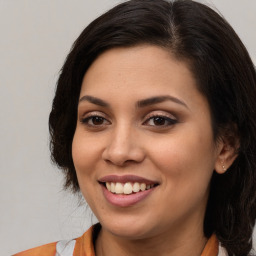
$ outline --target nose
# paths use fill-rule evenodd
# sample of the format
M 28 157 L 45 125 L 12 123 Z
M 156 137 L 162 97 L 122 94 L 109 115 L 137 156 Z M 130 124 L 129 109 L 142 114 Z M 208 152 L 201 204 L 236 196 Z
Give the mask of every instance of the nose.
M 127 164 L 132 162 L 135 163 L 139 163 L 143 161 L 145 157 L 145 153 L 139 139 L 138 140 L 138 135 L 129 128 L 119 127 L 121 128 L 113 130 L 106 146 L 102 154 L 102 157 L 106 162 L 111 163 L 117 166 L 123 166 Z

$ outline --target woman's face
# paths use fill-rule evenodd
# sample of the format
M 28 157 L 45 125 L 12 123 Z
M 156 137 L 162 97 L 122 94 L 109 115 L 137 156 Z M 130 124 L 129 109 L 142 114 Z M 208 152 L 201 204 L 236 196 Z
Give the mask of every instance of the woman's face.
M 209 184 L 213 171 L 217 162 L 221 146 L 214 142 L 212 129 L 210 112 L 207 100 L 198 90 L 193 76 L 185 63 L 176 60 L 164 49 L 154 46 L 145 45 L 136 47 L 112 49 L 99 56 L 93 63 L 87 72 L 83 80 L 78 108 L 78 119 L 72 147 L 73 159 L 81 191 L 92 210 L 102 225 L 104 229 L 116 235 L 128 238 L 142 238 L 151 237 L 169 232 L 184 232 L 184 230 L 198 230 L 202 233 L 204 215 L 208 196 Z

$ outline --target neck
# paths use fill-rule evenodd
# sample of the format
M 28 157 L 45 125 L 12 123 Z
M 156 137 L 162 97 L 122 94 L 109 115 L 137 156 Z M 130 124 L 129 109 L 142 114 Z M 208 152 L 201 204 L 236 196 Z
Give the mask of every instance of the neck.
M 185 255 L 196 256 L 200 256 L 206 243 L 206 239 L 204 236 L 202 231 L 194 230 L 194 232 L 190 230 L 184 234 L 184 230 L 180 230 L 180 231 L 173 234 L 170 232 L 159 235 L 153 236 L 149 238 L 132 240 L 134 239 L 121 238 L 112 234 L 103 228 L 102 228 L 97 239 L 96 244 L 96 256 L 108 256 L 112 255 L 127 256 L 139 255 L 144 256 L 158 255 L 165 256 L 170 256 Z

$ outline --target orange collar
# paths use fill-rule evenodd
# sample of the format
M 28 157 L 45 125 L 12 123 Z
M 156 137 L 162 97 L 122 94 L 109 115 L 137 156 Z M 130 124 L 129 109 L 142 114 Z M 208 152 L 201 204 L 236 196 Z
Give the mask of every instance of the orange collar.
M 93 227 L 91 227 L 88 231 L 83 234 L 83 236 L 82 236 L 77 239 L 76 240 L 76 244 L 73 256 L 95 256 L 95 254 L 93 242 Z M 218 240 L 215 234 L 213 234 L 209 239 L 206 244 L 201 256 L 217 256 L 218 254 Z
M 218 254 L 218 249 L 219 243 L 217 238 L 215 234 L 213 234 L 209 239 L 206 244 L 204 249 L 201 255 L 202 256 L 217 256 Z

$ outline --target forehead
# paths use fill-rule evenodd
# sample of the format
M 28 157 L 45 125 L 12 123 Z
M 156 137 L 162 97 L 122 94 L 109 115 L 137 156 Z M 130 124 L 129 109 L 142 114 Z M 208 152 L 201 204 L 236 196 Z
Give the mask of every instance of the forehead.
M 100 55 L 92 64 L 87 71 L 84 77 L 81 90 L 80 97 L 87 95 L 96 96 L 108 100 L 115 100 L 119 99 L 125 103 L 128 98 L 131 100 L 138 100 L 145 98 L 153 97 L 157 95 L 169 95 L 179 98 L 184 101 L 188 101 L 191 105 L 201 103 L 203 95 L 198 91 L 196 81 L 186 62 L 180 61 L 173 57 L 167 50 L 157 46 L 147 45 L 140 45 L 140 46 L 125 48 L 115 48 L 107 51 Z
M 145 45 L 139 45 L 141 46 L 122 48 L 115 48 L 107 51 L 102 54 L 91 64 L 84 77 L 82 85 L 88 87 L 92 81 L 95 86 L 102 83 L 104 79 L 106 83 L 111 79 L 112 83 L 114 79 L 119 82 L 118 80 L 123 79 L 122 83 L 131 83 L 135 81 L 152 80 L 152 83 L 157 83 L 157 81 L 161 81 L 165 78 L 171 79 L 174 81 L 182 78 L 183 77 L 189 78 L 191 83 L 195 84 L 192 74 L 188 68 L 186 63 L 176 60 L 167 50 L 157 46 Z

